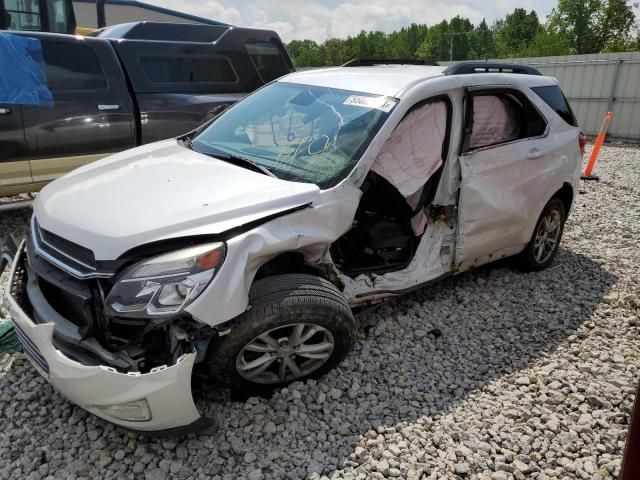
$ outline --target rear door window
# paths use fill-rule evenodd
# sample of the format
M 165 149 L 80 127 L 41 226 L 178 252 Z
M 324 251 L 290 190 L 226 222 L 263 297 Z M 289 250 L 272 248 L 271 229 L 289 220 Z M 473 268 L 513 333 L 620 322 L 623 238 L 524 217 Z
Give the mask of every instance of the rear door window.
M 574 114 L 566 98 L 558 85 L 551 85 L 553 86 L 532 87 L 532 90 L 560 116 L 570 125 L 577 127 L 578 124 Z
M 283 56 L 278 47 L 270 43 L 264 42 L 248 42 L 246 46 L 247 51 L 254 65 L 260 76 L 265 83 L 269 82 L 282 76 L 289 73 L 289 68 Z
M 88 46 L 62 42 L 42 41 L 43 56 L 45 61 L 48 88 L 53 91 L 80 90 L 97 90 L 106 88 L 106 81 L 98 60 L 92 49 Z
M 140 57 L 140 63 L 149 81 L 153 83 L 191 84 L 196 83 L 233 83 L 237 81 L 237 77 L 231 65 L 227 59 L 222 57 L 192 56 L 176 56 L 170 57 L 153 55 Z
M 506 89 L 496 91 L 478 92 L 471 95 L 472 109 L 472 127 L 468 142 L 468 150 L 494 146 L 518 140 L 543 135 L 547 125 L 546 121 L 524 94 L 518 91 Z

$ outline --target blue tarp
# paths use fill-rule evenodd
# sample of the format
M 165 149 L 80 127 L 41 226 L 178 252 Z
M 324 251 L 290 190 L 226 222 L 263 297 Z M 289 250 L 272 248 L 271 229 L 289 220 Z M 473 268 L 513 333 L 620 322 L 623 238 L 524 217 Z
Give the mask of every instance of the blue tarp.
M 8 104 L 53 106 L 53 97 L 47 86 L 46 76 L 41 44 L 38 39 L 23 36 L 4 33 L 0 33 L 0 103 Z

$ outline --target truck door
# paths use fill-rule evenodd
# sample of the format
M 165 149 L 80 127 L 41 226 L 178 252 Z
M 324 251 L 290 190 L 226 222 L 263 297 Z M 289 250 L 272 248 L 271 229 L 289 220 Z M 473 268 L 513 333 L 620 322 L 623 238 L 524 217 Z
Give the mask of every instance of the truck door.
M 81 39 L 71 37 L 40 37 L 46 69 L 47 85 L 53 96 L 54 107 L 28 106 L 23 107 L 26 140 L 29 147 L 30 165 L 34 182 L 49 181 L 74 168 L 113 153 L 135 146 L 135 129 L 132 104 L 123 75 L 114 51 L 107 41 L 95 39 Z
M 23 184 L 28 184 L 32 182 L 31 174 L 28 161 L 25 156 L 25 142 L 21 107 L 18 105 L 0 103 L 0 195 L 11 193 L 7 190 L 8 186 L 17 186 Z
M 549 147 L 547 121 L 522 91 L 510 87 L 469 90 L 465 100 L 465 137 L 460 158 L 461 180 L 458 210 L 458 239 L 456 249 L 456 264 L 460 270 L 519 252 L 529 240 L 534 226 L 541 211 L 548 198 L 550 183 L 556 181 L 549 176 L 553 169 L 548 165 L 554 162 Z

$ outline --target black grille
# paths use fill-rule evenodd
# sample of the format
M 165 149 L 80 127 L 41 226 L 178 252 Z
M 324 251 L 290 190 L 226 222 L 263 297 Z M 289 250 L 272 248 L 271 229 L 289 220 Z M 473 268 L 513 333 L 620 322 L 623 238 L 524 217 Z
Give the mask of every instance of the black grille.
M 14 322 L 16 332 L 23 346 L 24 352 L 31 361 L 48 375 L 49 373 L 49 366 L 47 362 L 40 352 L 36 345 L 32 341 L 20 327 Z
M 91 267 L 95 268 L 96 263 L 94 255 L 92 251 L 86 248 L 72 242 L 64 239 L 38 226 L 41 237 L 45 243 L 55 249 L 73 258 L 78 261 L 91 266 Z

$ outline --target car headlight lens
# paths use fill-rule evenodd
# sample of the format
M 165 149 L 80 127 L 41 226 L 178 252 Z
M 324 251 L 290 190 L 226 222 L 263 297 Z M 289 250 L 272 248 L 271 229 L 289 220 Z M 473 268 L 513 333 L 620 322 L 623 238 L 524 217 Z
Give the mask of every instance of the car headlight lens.
M 131 317 L 171 315 L 180 311 L 195 299 L 208 285 L 224 260 L 225 248 L 223 243 L 211 243 L 164 254 L 136 264 L 125 270 L 109 293 L 106 300 L 107 308 L 119 315 Z

